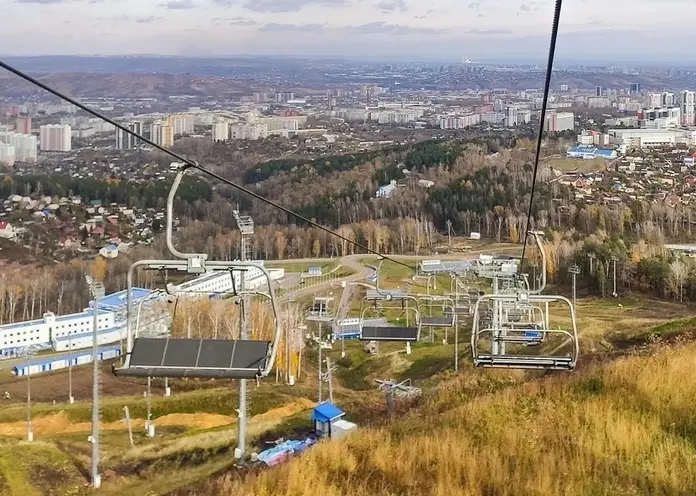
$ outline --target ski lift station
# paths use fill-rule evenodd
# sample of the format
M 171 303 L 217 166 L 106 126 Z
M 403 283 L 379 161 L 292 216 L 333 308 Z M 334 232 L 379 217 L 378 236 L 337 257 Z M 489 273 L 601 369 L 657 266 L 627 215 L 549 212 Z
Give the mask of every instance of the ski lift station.
M 358 429 L 357 425 L 343 419 L 345 413 L 339 407 L 327 401 L 321 403 L 314 408 L 311 415 L 311 419 L 313 423 L 313 429 L 318 438 L 338 439 Z

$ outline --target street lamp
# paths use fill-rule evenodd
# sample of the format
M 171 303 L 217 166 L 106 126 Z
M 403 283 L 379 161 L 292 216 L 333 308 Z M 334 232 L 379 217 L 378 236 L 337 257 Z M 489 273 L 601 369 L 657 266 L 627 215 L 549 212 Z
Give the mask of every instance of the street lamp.
M 27 439 L 29 442 L 33 441 L 33 434 L 31 416 L 31 365 L 31 358 L 34 352 L 31 348 L 25 348 L 25 354 L 27 358 L 27 425 Z
M 68 377 L 69 396 L 68 399 L 70 404 L 74 404 L 74 401 L 72 385 L 72 338 L 70 334 L 68 335 L 69 347 L 69 351 L 68 358 L 69 362 L 68 371 L 69 372 Z
M 101 484 L 101 476 L 98 472 L 99 460 L 99 375 L 98 352 L 98 303 L 99 299 L 104 297 L 105 293 L 105 289 L 103 283 L 94 281 L 89 275 L 85 275 L 86 282 L 89 286 L 91 294 L 94 300 L 93 319 L 93 337 L 92 350 L 93 372 L 92 424 L 92 434 L 89 439 L 92 444 L 92 487 L 99 488 Z

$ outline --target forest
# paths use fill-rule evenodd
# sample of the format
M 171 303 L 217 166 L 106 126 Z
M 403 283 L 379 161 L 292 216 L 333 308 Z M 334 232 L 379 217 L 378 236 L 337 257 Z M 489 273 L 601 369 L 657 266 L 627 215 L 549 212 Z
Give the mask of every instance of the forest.
M 80 196 L 85 203 L 96 199 L 104 204 L 113 203 L 141 208 L 163 207 L 172 184 L 172 180 L 157 180 L 141 182 L 122 180 L 114 178 L 105 179 L 69 177 L 65 175 L 56 174 L 50 175 L 5 176 L 0 182 L 0 197 L 6 198 L 13 194 L 25 196 L 35 195 L 44 195 L 54 197 Z M 212 185 L 199 177 L 186 176 L 182 182 L 177 192 L 178 200 L 184 204 L 192 203 L 197 200 L 212 201 Z
M 369 156 L 364 163 L 346 169 L 322 173 L 321 180 L 310 171 L 295 176 L 289 189 L 287 173 L 279 170 L 257 185 L 256 191 L 283 205 L 336 230 L 342 236 L 380 252 L 396 254 L 429 254 L 435 246 L 446 243 L 446 226 L 451 226 L 453 235 L 467 236 L 474 230 L 487 239 L 516 243 L 522 241 L 527 222 L 531 183 L 532 142 L 518 139 L 516 148 L 489 152 L 487 143 L 433 141 Z M 692 238 L 692 210 L 684 205 L 672 207 L 662 202 L 629 202 L 610 205 L 576 201 L 568 188 L 550 180 L 550 172 L 542 167 L 539 173 L 531 219 L 532 227 L 546 231 L 546 248 L 549 255 L 548 273 L 551 283 L 569 284 L 568 268 L 573 264 L 581 265 L 580 282 L 595 294 L 610 297 L 613 292 L 613 270 L 616 263 L 618 292 L 643 291 L 662 298 L 696 300 L 696 262 L 691 258 L 677 257 L 663 248 L 666 241 Z M 270 206 L 244 197 L 228 186 L 210 183 L 200 175 L 187 178 L 181 186 L 175 207 L 181 221 L 176 243 L 185 251 L 206 251 L 212 258 L 230 260 L 239 257 L 239 236 L 232 211 L 238 207 L 254 218 L 257 227 L 252 256 L 261 260 L 351 255 L 356 252 L 352 244 L 305 225 Z M 93 262 L 78 259 L 41 267 L 5 266 L 0 274 L 0 322 L 37 317 L 48 309 L 64 313 L 81 310 L 89 298 L 83 275 L 91 271 Z M 140 206 L 163 206 L 168 192 L 168 180 L 141 183 L 47 176 L 5 177 L 0 183 L 0 195 L 40 193 L 53 196 L 81 195 L 84 200 L 94 199 Z M 133 252 L 110 261 L 103 269 L 108 292 L 125 288 L 125 274 L 132 259 L 165 257 L 164 239 L 159 235 L 151 246 L 136 247 Z M 374 198 L 379 174 L 386 170 L 390 174 L 400 174 L 398 189 L 388 198 Z M 139 274 L 138 285 L 149 287 L 158 282 L 156 273 Z M 545 153 L 552 154 L 566 147 L 561 138 L 547 143 Z M 432 188 L 419 187 L 420 178 L 434 182 Z

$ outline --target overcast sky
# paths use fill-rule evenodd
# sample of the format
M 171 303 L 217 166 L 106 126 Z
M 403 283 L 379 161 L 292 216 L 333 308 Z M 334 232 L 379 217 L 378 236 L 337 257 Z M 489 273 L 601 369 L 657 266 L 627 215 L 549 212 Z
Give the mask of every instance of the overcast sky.
M 545 59 L 553 12 L 553 1 L 501 0 L 0 0 L 0 12 L 3 22 L 0 52 L 13 55 L 64 54 L 270 55 L 313 55 L 393 57 L 443 60 L 468 58 L 473 61 L 491 59 Z M 690 48 L 696 41 L 693 28 L 696 24 L 696 0 L 566 0 L 563 7 L 557 56 L 559 60 L 582 59 L 644 61 L 689 59 Z

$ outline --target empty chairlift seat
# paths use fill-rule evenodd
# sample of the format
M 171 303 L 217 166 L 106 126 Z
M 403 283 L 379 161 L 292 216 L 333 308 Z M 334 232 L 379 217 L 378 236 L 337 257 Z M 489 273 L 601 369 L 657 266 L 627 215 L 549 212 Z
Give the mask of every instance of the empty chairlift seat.
M 380 322 L 373 319 L 371 322 L 367 320 L 365 314 L 368 308 L 365 308 L 361 314 L 360 325 L 360 340 L 365 341 L 415 342 L 419 340 L 421 327 L 420 320 L 420 315 L 417 309 L 413 308 L 406 308 L 403 312 L 412 312 L 414 316 L 411 325 L 401 326 L 395 326 L 385 322 Z
M 118 376 L 147 377 L 232 378 L 252 379 L 259 376 L 270 358 L 271 341 L 247 340 L 153 338 L 135 338 L 131 352 L 124 367 L 113 369 L 114 374 Z
M 559 370 L 574 370 L 579 354 L 579 345 L 575 314 L 572 303 L 566 297 L 546 295 L 529 295 L 529 301 L 535 303 L 561 303 L 567 307 L 570 322 L 567 329 L 547 329 L 542 323 L 522 322 L 505 322 L 495 327 L 490 320 L 483 317 L 480 306 L 482 302 L 497 302 L 501 304 L 515 304 L 515 297 L 503 295 L 485 295 L 476 303 L 471 343 L 474 365 L 478 367 Z M 519 346 L 538 346 L 550 338 L 554 340 L 543 349 L 539 349 L 537 354 L 523 354 Z M 487 344 L 492 348 L 484 351 Z M 504 346 L 509 343 L 511 347 Z

